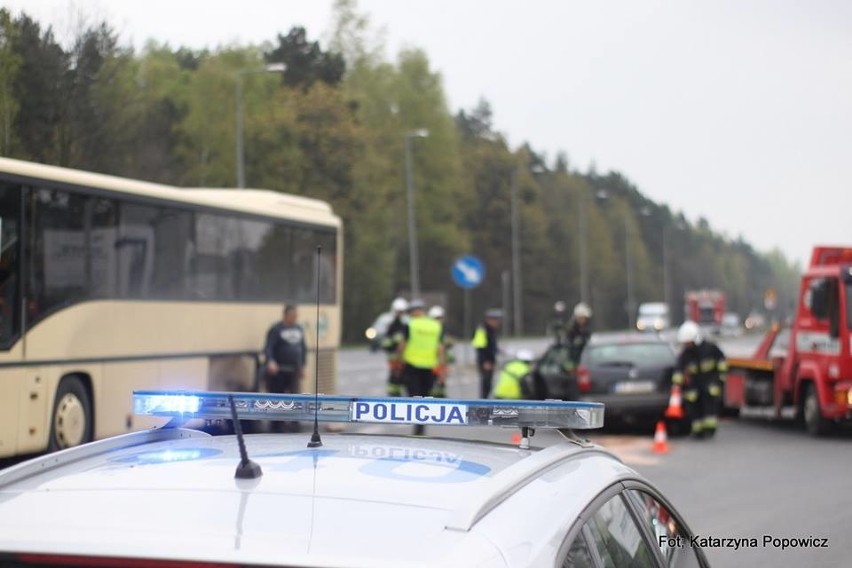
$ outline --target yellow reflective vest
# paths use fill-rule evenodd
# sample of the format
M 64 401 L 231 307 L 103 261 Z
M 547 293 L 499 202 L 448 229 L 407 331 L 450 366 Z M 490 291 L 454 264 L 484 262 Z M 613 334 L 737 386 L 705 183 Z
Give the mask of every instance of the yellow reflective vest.
M 530 372 L 531 366 L 529 363 L 519 360 L 511 360 L 502 369 L 499 377 L 494 389 L 494 397 L 501 399 L 520 399 L 523 397 L 522 392 L 522 386 L 521 382 L 524 376 Z
M 402 357 L 405 363 L 414 367 L 424 369 L 434 369 L 439 363 L 439 348 L 441 344 L 442 328 L 441 323 L 432 318 L 422 316 L 411 319 L 408 324 L 408 335 Z

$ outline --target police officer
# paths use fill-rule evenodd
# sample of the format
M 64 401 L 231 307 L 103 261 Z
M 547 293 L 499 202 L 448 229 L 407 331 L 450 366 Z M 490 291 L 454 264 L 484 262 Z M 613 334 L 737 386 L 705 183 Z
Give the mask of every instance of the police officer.
M 698 325 L 691 321 L 687 321 L 678 329 L 677 340 L 683 347 L 676 364 L 672 379 L 672 384 L 682 386 L 684 404 L 687 416 L 691 421 L 692 434 L 697 438 L 710 437 L 715 434 L 718 424 L 718 416 L 721 405 L 722 384 L 725 380 L 728 367 L 723 353 L 718 346 L 702 338 Z
M 301 325 L 297 323 L 298 315 L 296 305 L 288 305 L 284 306 L 282 321 L 272 325 L 267 333 L 264 350 L 266 362 L 265 384 L 267 392 L 274 393 L 295 393 L 300 391 L 300 382 L 304 375 L 307 353 L 304 330 Z M 298 431 L 298 422 L 273 422 L 273 428 L 279 431 Z
M 428 396 L 436 380 L 434 369 L 440 365 L 444 365 L 443 326 L 439 321 L 426 315 L 424 301 L 415 298 L 409 305 L 409 320 L 406 326 L 398 349 L 404 364 L 403 376 L 410 396 Z M 425 429 L 422 424 L 417 424 L 414 430 L 414 435 L 422 435 Z
M 387 329 L 384 337 L 381 342 L 381 347 L 386 353 L 388 369 L 387 394 L 394 397 L 403 396 L 404 380 L 402 376 L 403 370 L 403 364 L 398 350 L 399 344 L 402 339 L 405 327 L 405 314 L 408 309 L 408 301 L 401 297 L 393 300 L 391 307 L 394 317 Z
M 498 349 L 497 333 L 502 319 L 502 310 L 496 309 L 488 309 L 485 314 L 483 322 L 478 326 L 474 333 L 471 344 L 476 349 L 477 365 L 480 377 L 480 398 L 487 399 L 491 391 L 494 371 Z
M 435 370 L 436 380 L 430 392 L 430 396 L 438 398 L 446 398 L 446 383 L 448 374 L 449 366 L 455 362 L 454 349 L 454 342 L 444 330 L 443 340 L 445 364 L 437 366 Z M 439 305 L 433 305 L 428 312 L 428 316 L 436 320 L 444 326 L 445 311 L 443 307 Z
M 494 389 L 494 398 L 499 399 L 523 399 L 523 394 L 522 381 L 532 369 L 532 364 L 534 357 L 532 350 L 520 349 L 512 360 L 508 361 L 502 368 Z

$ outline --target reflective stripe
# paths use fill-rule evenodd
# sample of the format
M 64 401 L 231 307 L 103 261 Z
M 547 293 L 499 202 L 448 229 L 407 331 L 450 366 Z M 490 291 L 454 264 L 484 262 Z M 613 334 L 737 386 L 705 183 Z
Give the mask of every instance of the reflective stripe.
M 718 421 L 717 417 L 713 416 L 708 416 L 703 419 L 702 427 L 705 429 L 716 429 L 718 425 Z
M 698 391 L 696 390 L 688 390 L 684 392 L 684 399 L 690 402 L 694 402 L 697 401 L 698 397 Z
M 681 371 L 677 371 L 673 374 L 672 379 L 672 383 L 676 385 L 680 385 L 683 384 L 683 380 L 684 378 L 683 373 L 679 372 Z
M 718 362 L 717 369 L 720 372 L 727 372 L 729 368 L 727 362 L 724 360 Z
M 701 372 L 706 373 L 713 371 L 716 367 L 716 359 L 705 359 L 700 362 L 700 366 Z
M 696 374 L 698 370 L 698 368 L 696 364 L 692 363 L 688 365 L 687 365 L 685 371 L 691 374 Z
M 714 397 L 717 397 L 721 395 L 721 388 L 717 385 L 711 385 L 708 389 L 709 394 Z

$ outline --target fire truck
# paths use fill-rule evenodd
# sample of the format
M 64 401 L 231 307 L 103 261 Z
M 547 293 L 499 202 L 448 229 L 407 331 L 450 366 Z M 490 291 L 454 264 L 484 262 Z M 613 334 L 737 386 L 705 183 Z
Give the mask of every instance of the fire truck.
M 852 248 L 832 246 L 818 246 L 813 249 L 809 265 L 802 279 L 795 316 L 788 327 L 774 324 L 749 359 L 728 359 L 729 371 L 724 394 L 725 408 L 739 411 L 741 416 L 802 420 L 808 432 L 814 435 L 826 435 L 838 424 L 852 420 Z
M 725 295 L 721 290 L 703 289 L 704 290 L 687 291 L 684 297 L 685 305 L 684 307 L 685 319 L 696 322 L 701 327 L 716 333 L 721 329 L 722 319 L 725 312 Z

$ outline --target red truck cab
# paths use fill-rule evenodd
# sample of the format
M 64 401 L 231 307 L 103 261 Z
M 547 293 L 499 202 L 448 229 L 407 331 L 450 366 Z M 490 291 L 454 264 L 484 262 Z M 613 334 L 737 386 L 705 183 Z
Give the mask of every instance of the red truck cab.
M 741 415 L 771 418 L 801 418 L 810 434 L 821 435 L 828 433 L 837 423 L 852 421 L 852 248 L 827 246 L 814 247 L 808 269 L 803 276 L 794 318 L 788 330 L 774 324 L 751 359 L 728 359 L 730 369 L 725 394 L 725 406 L 740 410 Z
M 708 330 L 717 335 L 721 329 L 722 321 L 725 310 L 725 295 L 721 290 L 707 289 L 687 291 L 684 297 L 685 306 L 684 304 L 685 318 L 694 322 L 704 329 Z

